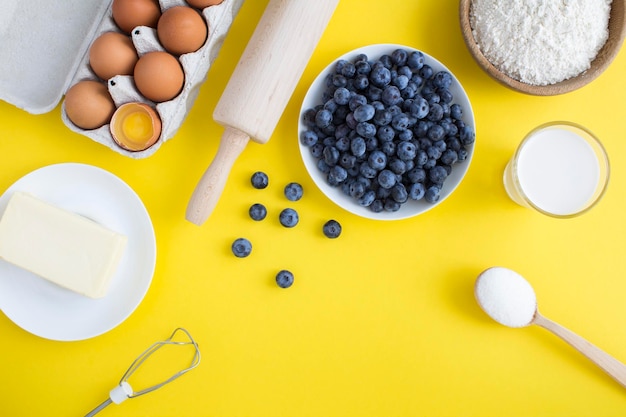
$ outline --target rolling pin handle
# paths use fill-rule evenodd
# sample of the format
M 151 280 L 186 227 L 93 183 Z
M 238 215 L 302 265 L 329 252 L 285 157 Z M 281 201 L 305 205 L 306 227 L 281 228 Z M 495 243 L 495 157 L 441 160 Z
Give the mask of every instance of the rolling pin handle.
M 222 136 L 221 141 L 216 156 L 201 178 L 196 187 L 187 206 L 186 215 L 187 220 L 199 226 L 203 224 L 209 217 L 216 205 L 222 193 L 230 171 L 235 161 L 249 142 L 250 137 L 246 134 L 234 128 L 227 127 Z

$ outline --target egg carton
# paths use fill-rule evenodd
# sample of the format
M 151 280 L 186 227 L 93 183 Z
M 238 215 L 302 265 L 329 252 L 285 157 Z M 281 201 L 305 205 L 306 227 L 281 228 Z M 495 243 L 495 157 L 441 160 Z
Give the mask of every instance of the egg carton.
M 99 80 L 89 65 L 89 48 L 94 40 L 103 33 L 112 31 L 121 32 L 112 18 L 110 3 L 93 0 L 65 0 L 61 2 L 41 1 L 0 1 L 0 36 L 4 37 L 0 45 L 0 74 L 7 75 L 0 78 L 0 98 L 34 114 L 44 113 L 54 109 L 67 89 L 81 80 Z M 208 72 L 244 0 L 224 0 L 221 4 L 204 8 L 201 13 L 209 29 L 207 40 L 198 51 L 181 55 L 179 59 L 185 76 L 182 92 L 172 100 L 160 103 L 154 103 L 142 96 L 135 87 L 132 76 L 116 76 L 107 81 L 107 86 L 116 106 L 131 102 L 142 102 L 154 107 L 162 120 L 162 130 L 159 140 L 152 146 L 144 151 L 132 152 L 119 147 L 112 138 L 108 124 L 93 130 L 84 130 L 73 124 L 68 118 L 63 104 L 61 110 L 62 120 L 69 129 L 85 136 L 123 155 L 136 159 L 148 157 L 158 150 L 161 145 L 176 134 L 197 98 L 201 85 L 206 81 Z M 164 51 L 154 28 L 141 26 L 133 30 L 131 37 L 139 56 L 152 51 Z M 159 0 L 161 10 L 188 4 L 183 0 Z

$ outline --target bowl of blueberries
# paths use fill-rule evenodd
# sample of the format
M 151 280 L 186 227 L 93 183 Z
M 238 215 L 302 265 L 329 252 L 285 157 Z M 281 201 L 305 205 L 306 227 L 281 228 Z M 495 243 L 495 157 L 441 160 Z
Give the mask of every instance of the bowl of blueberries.
M 362 47 L 342 55 L 325 68 L 314 80 L 303 100 L 298 128 L 300 152 L 306 168 L 315 183 L 328 198 L 347 211 L 366 218 L 381 220 L 395 220 L 409 218 L 425 212 L 444 201 L 458 186 L 467 172 L 473 154 L 475 138 L 475 121 L 469 100 L 457 78 L 439 61 L 423 52 L 407 46 L 392 44 L 378 44 Z

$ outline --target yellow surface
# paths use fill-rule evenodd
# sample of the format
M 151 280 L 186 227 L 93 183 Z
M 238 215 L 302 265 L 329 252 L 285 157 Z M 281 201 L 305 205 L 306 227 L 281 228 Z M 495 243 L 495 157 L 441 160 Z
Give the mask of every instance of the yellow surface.
M 626 237 L 626 171 L 626 131 L 623 114 L 626 104 L 626 56 L 623 50 L 603 76 L 579 91 L 556 97 L 529 97 L 499 86 L 476 66 L 463 43 L 457 21 L 457 1 L 342 0 L 271 140 L 265 145 L 250 143 L 235 164 L 217 209 L 201 228 L 183 220 L 185 209 L 195 184 L 216 153 L 222 131 L 209 117 L 267 1 L 245 2 L 193 108 L 177 135 L 147 160 L 130 160 L 64 127 L 58 108 L 46 115 L 32 115 L 0 102 L 0 190 L 31 171 L 52 163 L 79 162 L 99 166 L 119 176 L 138 192 L 152 217 L 158 243 L 157 271 L 145 300 L 124 324 L 101 336 L 80 342 L 56 342 L 34 337 L 0 314 L 0 416 L 82 416 L 105 399 L 134 358 L 154 341 L 167 337 L 176 326 L 185 326 L 199 341 L 203 357 L 199 367 L 163 389 L 102 411 L 101 416 L 302 416 L 625 416 L 625 390 L 563 342 L 541 328 L 507 329 L 490 320 L 475 303 L 472 290 L 476 275 L 491 265 L 507 266 L 523 274 L 535 286 L 541 311 L 626 362 L 626 269 L 623 250 Z M 368 43 L 406 43 L 438 58 L 456 74 L 468 92 L 474 108 L 478 132 L 474 159 L 463 183 L 444 204 L 414 219 L 379 223 L 359 218 L 337 208 L 314 186 L 300 159 L 295 132 L 301 99 L 317 73 L 338 55 Z M 523 135 L 538 124 L 562 118 L 587 126 L 604 142 L 612 163 L 611 184 L 602 202 L 583 217 L 567 220 L 551 219 L 511 203 L 502 187 L 502 170 Z M 290 180 L 303 183 L 305 198 L 291 205 L 301 213 L 301 223 L 292 230 L 280 227 L 276 214 L 288 204 L 281 191 Z M 230 252 L 230 242 L 243 235 L 255 245 L 251 257 L 238 260 Z M 339 239 L 329 240 L 321 235 L 321 225 L 332 217 L 342 222 L 344 232 Z M 288 291 L 277 288 L 273 281 L 276 270 L 292 269 L 297 281 Z M 254 202 L 266 203 L 270 216 L 259 224 L 248 219 L 247 208 Z M 251 189 L 248 178 L 257 169 L 269 173 L 270 187 L 262 191 Z

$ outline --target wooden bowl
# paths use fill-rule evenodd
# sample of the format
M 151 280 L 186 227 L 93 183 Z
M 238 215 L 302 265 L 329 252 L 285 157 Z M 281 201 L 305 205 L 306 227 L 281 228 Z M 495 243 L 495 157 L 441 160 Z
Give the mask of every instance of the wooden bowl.
M 546 85 L 535 85 L 521 82 L 502 72 L 491 63 L 483 54 L 475 41 L 470 23 L 470 5 L 473 0 L 460 0 L 459 9 L 461 30 L 465 42 L 471 54 L 481 68 L 494 79 L 504 85 L 516 91 L 532 95 L 547 96 L 567 93 L 583 87 L 599 76 L 611 63 L 619 51 L 626 33 L 626 0 L 613 0 L 610 13 L 608 39 L 591 64 L 590 68 L 579 75 L 560 82 Z

